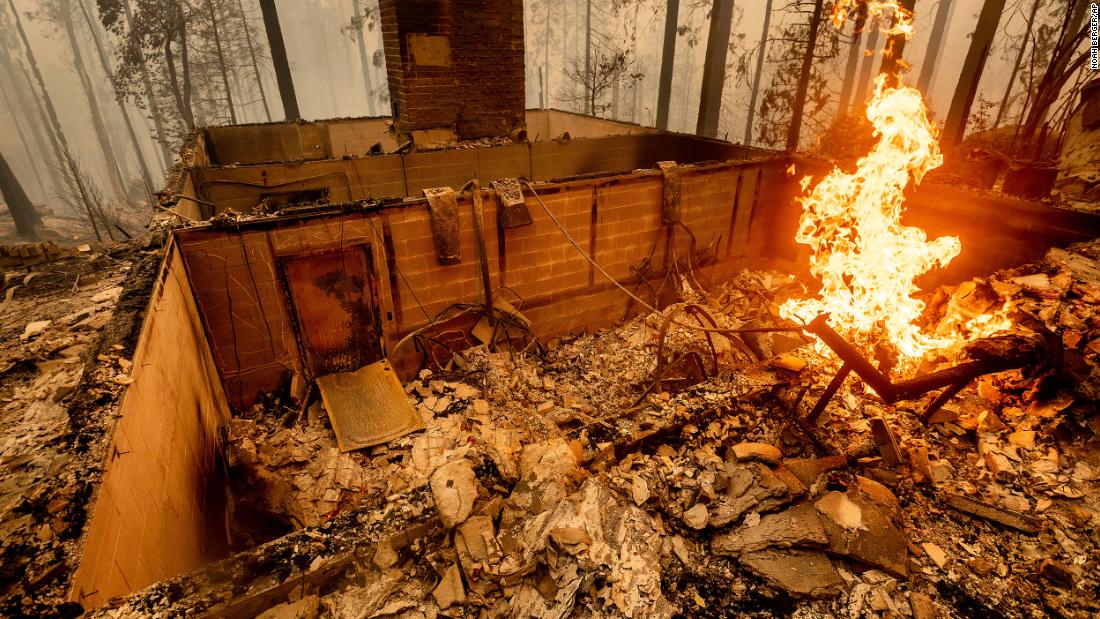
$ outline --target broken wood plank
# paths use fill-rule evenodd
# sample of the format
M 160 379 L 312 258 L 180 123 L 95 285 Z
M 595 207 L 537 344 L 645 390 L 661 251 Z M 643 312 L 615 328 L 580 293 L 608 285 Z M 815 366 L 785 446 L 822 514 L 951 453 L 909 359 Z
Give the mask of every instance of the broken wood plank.
M 214 609 L 203 615 L 203 619 L 240 619 L 255 617 L 265 610 L 286 601 L 290 593 L 297 588 L 310 591 L 316 591 L 326 584 L 333 582 L 345 573 L 347 569 L 354 566 L 356 552 L 352 552 L 334 557 L 315 568 L 297 576 L 293 576 L 274 586 L 231 600 L 227 605 Z
M 957 510 L 973 516 L 994 522 L 1030 535 L 1037 534 L 1041 527 L 1041 520 L 1016 511 L 999 507 L 958 494 L 948 494 L 945 501 L 949 506 Z

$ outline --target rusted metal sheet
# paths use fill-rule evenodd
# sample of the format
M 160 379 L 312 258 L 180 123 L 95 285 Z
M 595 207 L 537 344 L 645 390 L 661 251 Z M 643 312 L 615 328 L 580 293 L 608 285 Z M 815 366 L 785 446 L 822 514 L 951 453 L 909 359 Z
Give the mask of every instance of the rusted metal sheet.
M 384 360 L 363 367 L 353 372 L 343 372 L 319 377 L 316 382 L 336 435 L 339 449 L 345 452 L 384 443 L 425 427 L 421 417 L 413 407 L 402 385 L 388 361 Z
M 372 266 L 370 245 L 354 245 L 341 250 L 312 253 L 287 257 L 281 260 L 282 271 L 293 308 L 305 360 L 311 376 L 354 370 L 382 358 L 381 331 L 378 304 L 378 284 Z
M 449 187 L 423 189 L 423 192 L 428 201 L 432 233 L 438 257 L 441 264 L 453 264 L 460 261 L 458 233 L 458 214 L 456 193 Z
M 491 186 L 497 194 L 501 204 L 501 208 L 498 212 L 498 223 L 501 228 L 507 229 L 529 225 L 533 222 L 525 201 L 519 181 L 514 178 L 504 178 L 491 181 Z
M 681 195 L 681 175 L 678 165 L 675 161 L 662 161 L 657 164 L 662 173 L 663 181 L 662 220 L 665 223 L 672 223 L 681 221 L 680 209 Z

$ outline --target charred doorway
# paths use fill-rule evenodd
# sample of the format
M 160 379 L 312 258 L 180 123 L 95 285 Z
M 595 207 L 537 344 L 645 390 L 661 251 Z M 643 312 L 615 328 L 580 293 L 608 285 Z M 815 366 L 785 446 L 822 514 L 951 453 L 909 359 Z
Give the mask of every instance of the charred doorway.
M 378 279 L 374 271 L 371 246 L 366 243 L 340 249 L 293 255 L 280 259 L 280 269 L 292 308 L 306 371 L 310 379 L 328 374 L 354 370 L 381 359 L 383 355 L 381 339 L 382 333 L 378 300 L 379 296 Z

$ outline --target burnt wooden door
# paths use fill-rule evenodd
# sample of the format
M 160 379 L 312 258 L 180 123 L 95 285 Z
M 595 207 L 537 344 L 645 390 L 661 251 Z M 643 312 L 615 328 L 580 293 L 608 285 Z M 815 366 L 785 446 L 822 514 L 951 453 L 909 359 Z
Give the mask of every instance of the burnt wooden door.
M 291 302 L 306 367 L 312 377 L 357 369 L 382 358 L 381 338 L 377 279 L 373 271 L 370 245 L 363 244 L 342 249 L 289 256 L 281 259 L 282 272 Z

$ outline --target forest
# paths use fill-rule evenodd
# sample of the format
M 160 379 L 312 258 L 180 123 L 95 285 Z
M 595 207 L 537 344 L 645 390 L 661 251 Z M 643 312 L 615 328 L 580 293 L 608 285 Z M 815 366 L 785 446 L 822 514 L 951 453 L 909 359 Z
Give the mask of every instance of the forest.
M 900 69 L 901 80 L 923 92 L 933 117 L 942 124 L 945 145 L 976 139 L 1019 160 L 1048 160 L 1055 152 L 1088 72 L 1087 2 L 1083 0 L 914 0 L 858 2 L 850 0 L 531 0 L 525 3 L 526 107 L 553 108 L 774 149 L 809 152 L 843 161 L 864 150 L 871 137 L 861 113 L 876 75 Z M 162 185 L 188 132 L 202 126 L 358 116 L 389 116 L 390 108 L 377 0 L 312 0 L 305 2 L 242 0 L 3 0 L 0 7 L 0 106 L 2 171 L 19 180 L 29 201 L 57 214 L 84 218 L 98 228 L 96 235 L 111 235 L 137 206 L 147 202 Z M 288 114 L 281 103 L 262 5 L 277 6 L 289 72 L 297 85 L 297 111 Z M 896 14 L 892 7 L 912 13 L 912 34 L 889 34 Z

